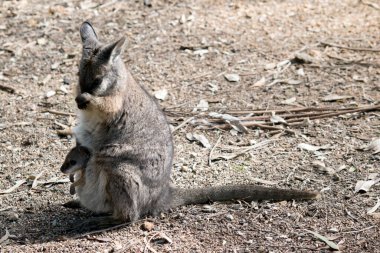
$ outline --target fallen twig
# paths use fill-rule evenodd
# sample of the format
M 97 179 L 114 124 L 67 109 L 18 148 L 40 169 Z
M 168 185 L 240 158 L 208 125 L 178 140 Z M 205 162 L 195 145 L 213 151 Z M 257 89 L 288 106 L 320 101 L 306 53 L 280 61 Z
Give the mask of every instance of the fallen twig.
M 375 3 L 369 2 L 362 0 L 360 2 L 371 7 L 375 9 L 380 10 L 380 6 L 379 5 Z
M 6 231 L 5 235 L 0 238 L 0 245 L 7 240 L 8 240 L 8 239 L 10 235 L 9 231 L 6 229 Z
M 8 194 L 14 191 L 23 184 L 27 182 L 26 180 L 18 180 L 15 185 L 9 188 L 4 190 L 0 190 L 0 195 L 3 194 Z
M 210 167 L 212 163 L 212 158 L 211 158 L 213 153 L 215 149 L 219 143 L 222 137 L 222 135 L 220 135 L 215 144 L 210 151 L 208 161 Z
M 259 128 L 266 130 L 274 131 L 278 132 L 279 131 L 296 134 L 295 130 L 278 126 L 282 122 L 272 122 L 273 115 L 277 115 L 286 121 L 288 127 L 304 125 L 306 121 L 325 118 L 329 118 L 345 114 L 352 113 L 366 112 L 380 110 L 380 104 L 376 105 L 357 107 L 345 108 L 323 107 L 319 108 L 315 107 L 282 109 L 266 110 L 233 110 L 225 111 L 225 114 L 213 113 L 223 116 L 219 117 L 215 117 L 215 115 L 200 113 L 197 115 L 192 117 L 192 124 L 205 129 L 215 129 L 228 130 L 233 128 L 232 124 L 225 119 L 229 117 L 236 120 L 242 127 Z M 256 116 L 242 116 L 245 115 L 253 115 L 258 115 Z M 189 112 L 182 112 L 183 114 L 187 114 Z M 177 113 L 178 116 L 181 113 Z
M 380 49 L 376 48 L 364 48 L 350 47 L 336 44 L 323 41 L 319 42 L 323 45 L 327 46 L 340 48 L 355 51 L 363 51 L 376 52 L 380 52 Z
M 195 118 L 193 117 L 191 117 L 187 119 L 180 124 L 172 130 L 172 134 L 173 133 L 179 129 L 183 127 L 192 120 Z
M 0 84 L 0 90 L 13 94 L 16 93 L 16 89 L 10 86 L 4 85 L 5 84 Z
M 1 124 L 0 125 L 0 130 L 15 126 L 24 126 L 33 124 L 33 122 L 15 122 L 17 123 Z
M 40 112 L 45 113 L 49 113 L 58 115 L 69 116 L 76 116 L 76 114 L 74 113 L 69 113 L 60 111 L 52 110 L 44 110 Z
M 224 155 L 219 155 L 216 157 L 210 159 L 212 160 L 216 160 L 220 159 L 229 160 L 233 159 L 250 151 L 256 148 L 259 148 L 265 145 L 266 145 L 272 141 L 274 140 L 266 140 L 264 141 L 263 141 L 254 145 L 248 147 L 241 151 L 234 154 L 228 156 Z

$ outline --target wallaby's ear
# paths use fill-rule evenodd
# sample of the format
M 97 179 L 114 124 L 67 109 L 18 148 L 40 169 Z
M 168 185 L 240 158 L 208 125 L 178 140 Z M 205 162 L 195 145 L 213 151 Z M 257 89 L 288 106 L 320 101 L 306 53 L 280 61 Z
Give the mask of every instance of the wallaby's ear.
M 124 49 L 126 43 L 126 39 L 127 38 L 123 37 L 122 38 L 115 42 L 108 45 L 104 48 L 102 49 L 101 54 L 100 52 L 102 58 L 107 61 L 110 60 L 113 62 L 114 61 L 120 56 Z
M 87 44 L 91 45 L 92 44 L 91 41 L 98 41 L 98 38 L 96 33 L 90 21 L 87 21 L 83 22 L 80 29 L 80 33 L 83 45 Z

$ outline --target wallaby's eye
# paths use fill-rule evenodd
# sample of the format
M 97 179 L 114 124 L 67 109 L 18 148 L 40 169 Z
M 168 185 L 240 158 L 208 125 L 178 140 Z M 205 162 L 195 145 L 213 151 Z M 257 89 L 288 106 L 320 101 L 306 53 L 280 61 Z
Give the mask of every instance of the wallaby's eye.
M 69 162 L 70 166 L 72 166 L 76 165 L 76 161 L 74 160 L 70 160 Z

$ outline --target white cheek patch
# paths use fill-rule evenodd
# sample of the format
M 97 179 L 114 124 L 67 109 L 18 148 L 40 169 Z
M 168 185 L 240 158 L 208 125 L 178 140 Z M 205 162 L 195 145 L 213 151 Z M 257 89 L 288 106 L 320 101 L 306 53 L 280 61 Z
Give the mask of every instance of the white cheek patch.
M 101 94 L 105 93 L 109 85 L 109 80 L 105 78 L 102 81 L 102 82 L 99 86 L 95 91 L 95 94 Z

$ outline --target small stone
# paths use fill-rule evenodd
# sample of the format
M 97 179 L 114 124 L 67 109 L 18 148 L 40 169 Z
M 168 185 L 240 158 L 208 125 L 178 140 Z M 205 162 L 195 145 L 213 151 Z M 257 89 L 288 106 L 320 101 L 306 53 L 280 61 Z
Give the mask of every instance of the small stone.
M 144 0 L 144 5 L 148 7 L 152 7 L 152 5 L 151 0 Z
M 185 166 L 181 166 L 180 171 L 183 172 L 187 172 L 189 170 L 188 166 L 184 165 Z
M 162 100 L 162 101 L 166 99 L 168 95 L 168 91 L 166 89 L 162 89 L 157 91 L 154 93 L 154 95 L 157 99 Z
M 19 215 L 17 213 L 10 211 L 11 212 L 7 212 L 6 215 L 6 216 L 9 221 L 17 221 L 19 219 Z
M 231 221 L 235 218 L 232 216 L 234 215 L 228 214 L 224 217 L 227 217 L 225 218 Z
M 142 226 L 142 229 L 149 232 L 153 230 L 154 226 L 154 223 L 147 221 L 145 221 Z
M 63 80 L 63 84 L 68 85 L 70 84 L 70 79 L 68 77 L 64 76 Z
M 114 245 L 113 249 L 114 253 L 115 251 L 119 251 L 123 249 L 123 248 L 122 244 L 118 241 L 114 241 Z
M 227 81 L 232 82 L 239 82 L 240 80 L 240 76 L 237 74 L 225 74 L 224 76 Z
M 215 210 L 212 206 L 208 205 L 204 205 L 202 208 L 202 212 L 209 213 L 215 213 Z
M 58 69 L 58 68 L 60 64 L 59 62 L 56 62 L 51 65 L 51 70 L 55 70 Z
M 61 85 L 59 90 L 65 94 L 68 94 L 68 91 L 66 87 L 67 86 Z
M 45 95 L 46 98 L 49 98 L 55 95 L 56 93 L 56 91 L 50 90 L 52 91 L 48 91 Z

